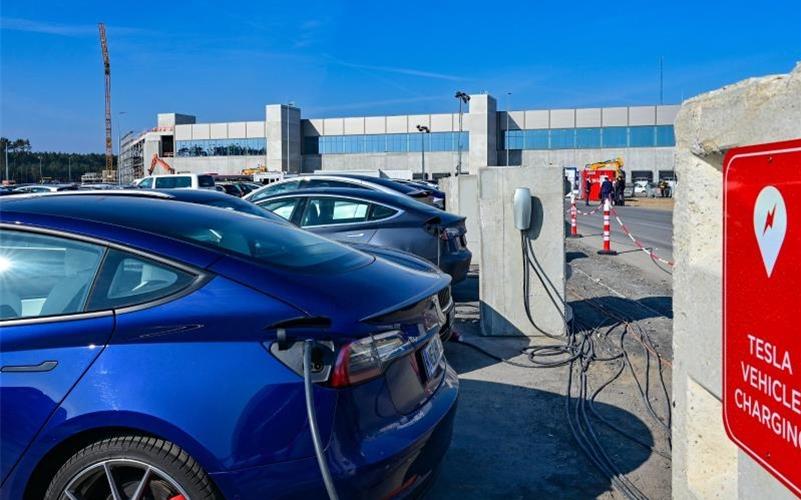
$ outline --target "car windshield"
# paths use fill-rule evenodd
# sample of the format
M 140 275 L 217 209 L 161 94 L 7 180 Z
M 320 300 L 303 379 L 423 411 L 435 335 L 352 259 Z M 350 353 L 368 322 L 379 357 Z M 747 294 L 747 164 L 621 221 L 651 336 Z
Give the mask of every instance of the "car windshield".
M 339 273 L 366 265 L 373 261 L 372 257 L 346 246 L 307 232 L 285 223 L 277 223 L 260 216 L 252 216 L 178 201 L 106 196 L 60 196 L 47 199 L 20 199 L 16 202 L 4 204 L 3 211 L 18 209 L 43 214 L 61 215 L 123 226 L 157 234 L 196 244 L 272 267 L 305 274 Z

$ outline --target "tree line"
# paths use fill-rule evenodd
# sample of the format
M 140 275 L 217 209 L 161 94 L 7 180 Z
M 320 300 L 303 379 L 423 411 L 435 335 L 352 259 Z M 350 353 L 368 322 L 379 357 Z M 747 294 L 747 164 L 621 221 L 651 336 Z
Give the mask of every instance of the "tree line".
M 37 183 L 43 180 L 57 182 L 80 182 L 81 175 L 88 172 L 95 172 L 100 173 L 105 167 L 105 155 L 94 153 L 32 152 L 30 141 L 26 139 L 11 140 L 0 136 L 0 177 L 6 180 L 6 150 L 7 152 L 9 178 L 18 184 L 25 183 Z M 116 155 L 113 163 L 116 165 Z

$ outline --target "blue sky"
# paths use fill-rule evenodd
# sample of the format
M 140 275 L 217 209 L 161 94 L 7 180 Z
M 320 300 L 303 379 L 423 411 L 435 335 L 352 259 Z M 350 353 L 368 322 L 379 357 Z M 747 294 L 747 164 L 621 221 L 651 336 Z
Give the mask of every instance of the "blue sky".
M 801 0 L 726 1 L 592 2 L 357 1 L 163 2 L 4 0 L 0 15 L 0 135 L 29 138 L 35 150 L 103 152 L 103 76 L 96 22 L 107 23 L 112 67 L 112 86 L 115 135 L 120 121 L 124 130 L 155 127 L 155 113 L 172 111 L 195 114 L 200 121 L 263 120 L 265 104 L 295 101 L 305 117 L 419 113 L 455 111 L 454 91 L 491 92 L 507 107 L 506 92 L 511 92 L 511 109 L 648 104 L 657 103 L 659 57 L 664 57 L 664 102 L 669 103 L 751 76 L 788 72 L 801 57 Z

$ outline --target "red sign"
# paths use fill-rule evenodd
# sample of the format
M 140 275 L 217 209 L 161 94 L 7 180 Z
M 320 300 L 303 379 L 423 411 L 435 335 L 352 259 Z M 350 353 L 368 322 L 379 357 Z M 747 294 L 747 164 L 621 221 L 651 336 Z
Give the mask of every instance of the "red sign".
M 723 341 L 723 417 L 727 433 L 734 442 L 794 492 L 801 496 L 801 140 L 730 149 L 724 160 Z

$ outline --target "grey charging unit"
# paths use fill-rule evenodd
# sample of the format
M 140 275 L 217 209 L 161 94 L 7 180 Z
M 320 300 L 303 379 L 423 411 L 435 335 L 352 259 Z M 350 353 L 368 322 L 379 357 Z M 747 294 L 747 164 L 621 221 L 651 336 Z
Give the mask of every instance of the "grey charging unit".
M 515 226 L 518 230 L 525 231 L 530 228 L 531 218 L 531 193 L 529 188 L 523 187 L 518 187 L 515 191 L 513 200 L 514 216 L 514 222 Z

